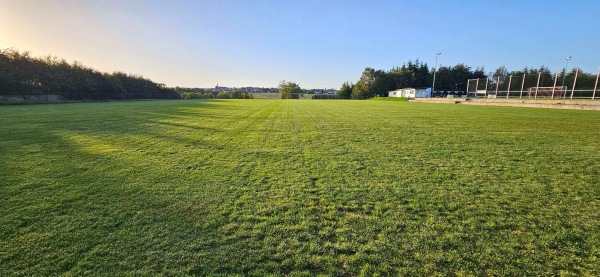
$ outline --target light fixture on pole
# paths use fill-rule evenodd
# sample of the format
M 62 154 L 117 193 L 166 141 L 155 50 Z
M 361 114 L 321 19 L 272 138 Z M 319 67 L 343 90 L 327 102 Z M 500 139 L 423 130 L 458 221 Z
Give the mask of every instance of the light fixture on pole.
M 564 89 L 564 90 L 565 94 L 564 97 L 566 97 L 566 88 L 565 90 L 564 88 L 565 80 L 567 72 L 569 62 L 572 57 L 571 56 L 567 56 L 569 57 L 566 57 L 566 65 L 564 71 L 562 83 L 561 85 L 561 89 Z
M 441 53 L 442 52 L 434 54 L 436 55 L 436 61 L 434 71 L 432 87 L 431 93 L 431 97 L 433 97 L 435 90 L 435 82 L 436 78 L 437 64 L 439 55 L 443 54 Z

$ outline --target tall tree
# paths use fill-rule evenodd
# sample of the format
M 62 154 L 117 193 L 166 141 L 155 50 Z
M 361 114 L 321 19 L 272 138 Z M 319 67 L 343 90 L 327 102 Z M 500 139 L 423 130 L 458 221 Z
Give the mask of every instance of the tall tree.
M 394 82 L 388 77 L 384 71 L 380 70 L 374 70 L 373 68 L 367 67 L 363 72 L 360 79 L 354 86 L 352 90 L 351 99 L 366 99 L 371 97 L 380 96 L 388 96 L 388 91 L 395 88 Z
M 289 81 L 281 81 L 279 85 L 279 90 L 280 98 L 283 99 L 297 99 L 301 97 L 303 93 L 303 91 L 299 85 L 293 82 Z
M 501 66 L 497 68 L 492 75 L 494 77 L 500 77 L 502 78 L 508 76 L 508 71 L 506 67 L 505 66 Z
M 341 87 L 337 94 L 337 98 L 340 99 L 349 99 L 351 98 L 352 90 L 354 86 L 352 83 L 344 82 Z

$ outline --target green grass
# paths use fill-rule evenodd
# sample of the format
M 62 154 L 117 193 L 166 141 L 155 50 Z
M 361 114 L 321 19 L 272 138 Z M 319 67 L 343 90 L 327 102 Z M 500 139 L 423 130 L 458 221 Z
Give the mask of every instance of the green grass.
M 63 275 L 200 275 L 297 276 L 328 275 L 339 276 L 374 275 L 488 275 L 521 276 L 560 275 L 600 275 L 600 112 L 588 111 L 432 104 L 384 101 L 205 100 L 116 102 L 0 107 L 0 276 Z

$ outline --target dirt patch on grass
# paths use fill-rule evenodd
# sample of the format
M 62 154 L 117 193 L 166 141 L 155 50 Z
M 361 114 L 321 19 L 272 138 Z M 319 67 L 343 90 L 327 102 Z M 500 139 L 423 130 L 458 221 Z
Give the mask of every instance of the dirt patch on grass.
M 585 110 L 600 110 L 600 100 L 591 100 L 577 99 L 573 100 L 569 99 L 545 99 L 541 100 L 533 99 L 480 99 L 468 98 L 464 99 L 448 98 L 419 98 L 410 100 L 412 102 L 441 103 L 476 105 L 505 106 L 523 107 L 542 108 L 574 109 Z

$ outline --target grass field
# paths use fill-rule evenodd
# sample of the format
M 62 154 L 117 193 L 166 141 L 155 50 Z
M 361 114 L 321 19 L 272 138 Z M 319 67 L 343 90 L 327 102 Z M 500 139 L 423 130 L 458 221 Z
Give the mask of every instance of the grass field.
M 147 275 L 348 276 L 395 275 L 481 276 L 600 275 L 600 112 L 416 103 L 389 101 L 200 100 L 173 100 L 17 106 L 0 106 L 0 276 L 67 275 Z

